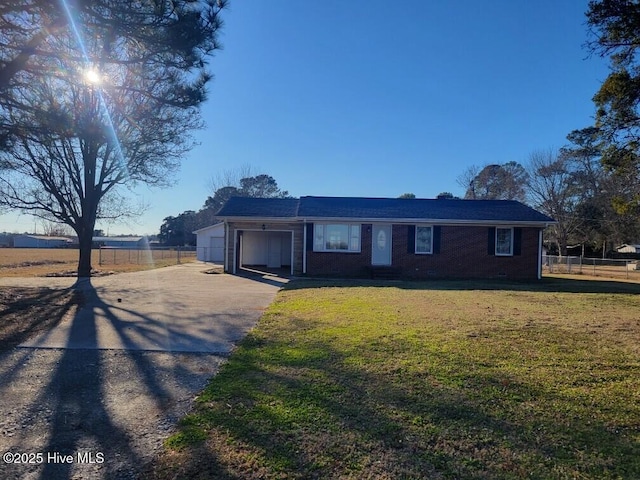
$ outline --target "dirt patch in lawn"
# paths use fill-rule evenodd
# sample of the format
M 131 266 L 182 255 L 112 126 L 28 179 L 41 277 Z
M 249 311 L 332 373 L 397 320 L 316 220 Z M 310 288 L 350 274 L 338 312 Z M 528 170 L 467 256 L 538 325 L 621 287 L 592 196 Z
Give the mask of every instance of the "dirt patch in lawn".
M 30 337 L 49 330 L 59 323 L 68 314 L 74 314 L 81 301 L 81 297 L 71 289 L 54 289 L 4 287 L 0 292 L 0 352 L 13 348 Z

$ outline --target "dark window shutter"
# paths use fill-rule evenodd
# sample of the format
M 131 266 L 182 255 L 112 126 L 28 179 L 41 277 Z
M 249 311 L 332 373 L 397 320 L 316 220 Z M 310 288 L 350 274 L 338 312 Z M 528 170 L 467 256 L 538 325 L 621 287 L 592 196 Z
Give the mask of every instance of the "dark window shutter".
M 314 227 L 313 229 L 314 224 L 312 223 L 307 223 L 306 226 L 306 251 L 311 251 L 313 250 L 314 240 Z
M 408 225 L 407 232 L 407 253 L 411 254 L 415 254 L 415 239 L 416 229 L 415 225 Z
M 496 228 L 494 227 L 489 227 L 488 230 L 488 255 L 493 256 L 495 255 L 495 242 Z
M 514 228 L 514 239 L 513 254 L 517 256 L 517 255 L 521 255 L 522 232 L 522 228 Z
M 441 236 L 441 227 L 439 226 L 434 226 L 433 229 L 433 253 L 435 254 L 439 254 L 440 252 Z

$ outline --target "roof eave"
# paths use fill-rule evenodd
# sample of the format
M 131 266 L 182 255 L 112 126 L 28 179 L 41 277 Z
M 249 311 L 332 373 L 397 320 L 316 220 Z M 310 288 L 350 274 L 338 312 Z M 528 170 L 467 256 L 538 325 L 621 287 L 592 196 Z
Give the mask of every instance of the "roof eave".
M 222 222 L 218 222 L 216 223 L 211 225 L 195 230 L 191 233 L 196 234 L 197 234 L 219 226 L 222 225 Z
M 297 217 L 277 217 L 255 216 L 215 216 L 222 221 L 231 222 L 264 222 L 269 221 L 290 222 L 301 221 L 301 219 Z
M 523 221 L 503 220 L 486 220 L 482 219 L 474 220 L 450 219 L 420 218 L 388 218 L 366 217 L 287 217 L 241 216 L 234 216 L 222 217 L 216 217 L 229 222 L 308 222 L 312 221 L 321 222 L 372 223 L 415 224 L 458 225 L 494 226 L 499 225 L 542 227 L 547 227 L 558 222 L 542 220 L 538 221 L 530 220 Z
M 471 219 L 467 220 L 463 219 L 422 218 L 388 218 L 366 217 L 314 217 L 308 216 L 303 219 L 305 221 L 316 221 L 325 222 L 329 221 L 344 222 L 375 223 L 414 224 L 457 225 L 467 225 L 488 226 L 503 225 L 534 226 L 536 227 L 547 226 L 558 223 L 554 221 L 538 220 L 507 220 Z

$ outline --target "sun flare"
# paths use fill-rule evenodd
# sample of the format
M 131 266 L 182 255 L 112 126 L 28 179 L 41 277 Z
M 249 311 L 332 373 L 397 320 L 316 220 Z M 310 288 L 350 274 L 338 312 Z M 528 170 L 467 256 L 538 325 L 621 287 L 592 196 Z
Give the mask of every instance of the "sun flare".
M 92 84 L 97 84 L 101 83 L 101 77 L 98 71 L 93 69 L 89 69 L 84 72 L 84 76 L 86 81 Z

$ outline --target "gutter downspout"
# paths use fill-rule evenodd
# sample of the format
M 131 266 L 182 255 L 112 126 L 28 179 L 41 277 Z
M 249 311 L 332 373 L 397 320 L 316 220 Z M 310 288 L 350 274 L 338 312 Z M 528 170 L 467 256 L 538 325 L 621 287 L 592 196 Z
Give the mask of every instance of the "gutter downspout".
M 542 280 L 542 250 L 543 234 L 543 230 L 541 227 L 539 230 L 538 255 L 538 280 Z

